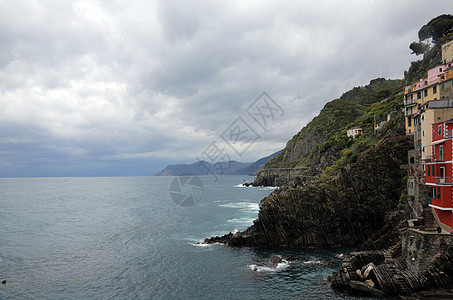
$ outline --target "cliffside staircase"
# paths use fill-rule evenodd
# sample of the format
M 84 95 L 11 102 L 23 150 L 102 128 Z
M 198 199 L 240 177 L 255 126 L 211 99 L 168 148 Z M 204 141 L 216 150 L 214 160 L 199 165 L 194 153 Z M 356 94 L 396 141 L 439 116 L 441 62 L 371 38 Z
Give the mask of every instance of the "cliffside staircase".
M 430 207 L 426 207 L 423 211 L 424 229 L 426 231 L 436 231 L 437 229 L 437 224 L 433 215 Z

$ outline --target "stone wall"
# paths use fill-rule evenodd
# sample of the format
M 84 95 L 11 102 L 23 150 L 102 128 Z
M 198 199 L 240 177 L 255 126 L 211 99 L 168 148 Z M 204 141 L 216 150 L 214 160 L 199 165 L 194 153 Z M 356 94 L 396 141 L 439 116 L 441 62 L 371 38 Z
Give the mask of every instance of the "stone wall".
M 432 232 L 426 232 L 413 229 L 409 229 L 403 233 L 402 249 L 401 258 L 405 261 L 408 270 L 417 274 L 427 270 L 432 264 L 436 258 L 443 254 L 449 247 L 453 246 L 453 236 L 446 234 L 440 234 Z

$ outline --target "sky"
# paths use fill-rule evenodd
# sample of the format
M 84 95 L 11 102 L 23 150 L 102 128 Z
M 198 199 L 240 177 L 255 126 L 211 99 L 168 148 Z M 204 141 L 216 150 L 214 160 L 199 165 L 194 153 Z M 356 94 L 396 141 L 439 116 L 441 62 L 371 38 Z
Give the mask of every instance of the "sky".
M 152 175 L 169 164 L 194 162 L 201 160 L 213 162 L 230 159 L 245 162 L 254 161 L 284 148 L 286 142 L 314 117 L 328 101 L 338 98 L 344 92 L 356 86 L 366 85 L 374 78 L 402 78 L 411 61 L 418 59 L 408 47 L 411 42 L 418 41 L 418 29 L 439 14 L 453 13 L 453 1 L 364 0 L 322 1 L 172 1 L 128 1 L 0 0 L 0 177 L 91 176 L 119 176 Z

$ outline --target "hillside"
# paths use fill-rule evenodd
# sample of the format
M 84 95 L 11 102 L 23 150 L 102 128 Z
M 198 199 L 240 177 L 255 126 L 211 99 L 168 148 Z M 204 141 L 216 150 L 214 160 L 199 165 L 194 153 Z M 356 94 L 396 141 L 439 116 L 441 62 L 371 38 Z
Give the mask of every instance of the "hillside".
M 377 136 L 374 132 L 374 122 L 386 120 L 387 114 L 400 108 L 402 104 L 402 95 L 397 94 L 401 91 L 401 80 L 387 80 L 380 78 L 369 81 L 369 85 L 362 87 L 356 87 L 343 94 L 340 98 L 327 103 L 318 115 L 290 140 L 278 156 L 272 159 L 265 165 L 265 169 L 301 167 L 309 168 L 308 174 L 312 176 L 318 176 L 342 157 L 344 151 L 348 149 L 355 152 L 350 155 L 354 155 L 376 142 Z M 274 185 L 278 180 L 279 174 L 273 174 L 275 178 L 271 180 L 264 178 L 270 172 L 262 171 L 255 180 L 255 185 Z M 364 133 L 363 137 L 354 139 L 347 136 L 347 128 L 358 126 L 362 128 Z

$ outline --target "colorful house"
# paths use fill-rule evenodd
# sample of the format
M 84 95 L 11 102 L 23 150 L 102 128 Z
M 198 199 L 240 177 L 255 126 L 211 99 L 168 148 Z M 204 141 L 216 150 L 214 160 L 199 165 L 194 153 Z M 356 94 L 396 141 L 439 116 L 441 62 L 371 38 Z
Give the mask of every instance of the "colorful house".
M 417 82 L 405 88 L 404 97 L 404 110 L 406 130 L 406 135 L 411 135 L 416 132 L 415 127 L 420 123 L 419 114 L 419 107 L 429 101 L 440 99 L 439 82 L 440 78 L 448 67 L 448 65 L 439 65 L 427 71 L 427 77 L 421 79 Z
M 426 162 L 426 185 L 431 187 L 432 193 L 430 203 L 429 205 L 438 224 L 442 229 L 449 232 L 451 227 L 453 227 L 453 210 L 452 195 L 453 185 L 452 178 L 453 172 L 452 168 L 453 162 L 452 157 L 453 119 L 449 120 L 444 122 L 436 123 L 432 124 L 432 155 L 429 161 Z

